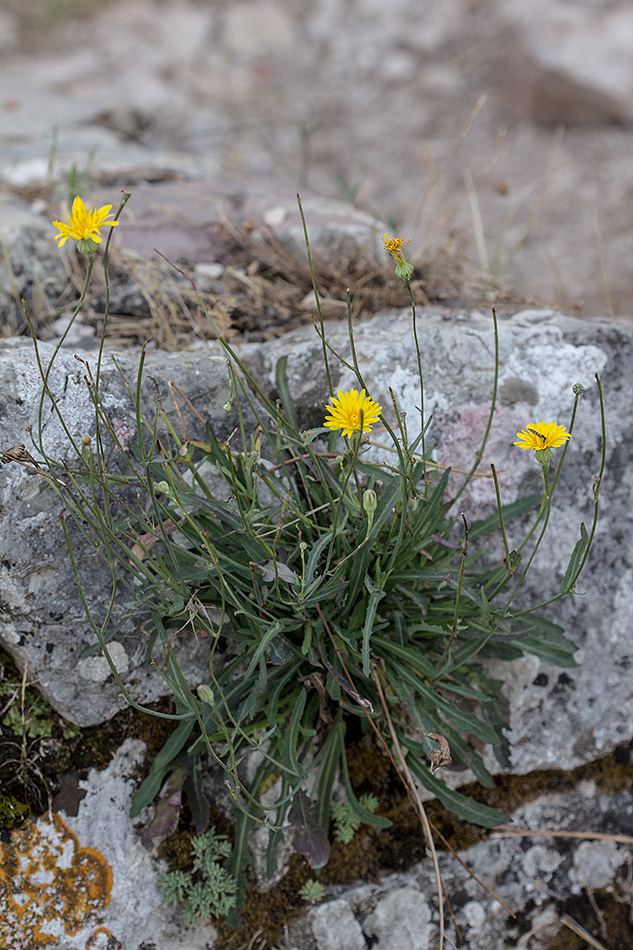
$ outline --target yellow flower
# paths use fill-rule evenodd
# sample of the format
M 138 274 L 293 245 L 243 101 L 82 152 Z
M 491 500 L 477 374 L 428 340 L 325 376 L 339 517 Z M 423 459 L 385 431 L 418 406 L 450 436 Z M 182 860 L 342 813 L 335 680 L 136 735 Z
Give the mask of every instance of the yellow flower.
M 409 245 L 410 241 L 405 243 L 402 238 L 390 237 L 386 232 L 383 239 L 386 250 L 390 252 L 396 262 L 396 268 L 395 272 L 397 276 L 406 281 L 409 281 L 414 269 L 413 265 L 407 262 L 401 249 Z
M 404 258 L 402 253 L 402 249 L 412 242 L 406 242 L 401 238 L 391 238 L 386 232 L 383 238 L 383 240 L 386 250 L 392 254 L 397 262 L 402 262 Z
M 68 223 L 53 221 L 53 225 L 61 232 L 54 237 L 59 243 L 59 247 L 63 246 L 66 240 L 71 239 L 78 241 L 84 241 L 91 240 L 97 244 L 102 241 L 100 228 L 106 226 L 115 227 L 119 222 L 106 220 L 113 205 L 104 206 L 98 210 L 88 209 L 78 195 L 74 200 L 72 207 L 71 214 L 67 216 Z
M 361 430 L 368 433 L 373 425 L 378 419 L 383 408 L 367 395 L 364 388 L 360 393 L 354 389 L 346 391 L 339 390 L 336 397 L 331 398 L 332 405 L 326 407 L 327 414 L 324 425 L 334 430 L 341 429 L 344 436 L 349 437 L 356 431 Z
M 564 426 L 554 423 L 546 423 L 545 421 L 531 424 L 517 434 L 518 441 L 512 443 L 524 450 L 535 450 L 540 451 L 562 446 L 572 435 L 566 431 Z

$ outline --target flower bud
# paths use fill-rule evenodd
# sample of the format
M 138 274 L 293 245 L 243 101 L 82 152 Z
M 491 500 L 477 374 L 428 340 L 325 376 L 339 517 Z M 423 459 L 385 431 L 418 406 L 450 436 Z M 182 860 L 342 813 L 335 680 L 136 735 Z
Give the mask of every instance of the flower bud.
M 197 693 L 201 701 L 211 706 L 215 706 L 215 699 L 213 690 L 207 685 L 202 684 L 197 687 Z
M 371 489 L 366 489 L 363 493 L 363 507 L 368 517 L 369 525 L 371 528 L 377 506 L 377 496 L 375 491 Z

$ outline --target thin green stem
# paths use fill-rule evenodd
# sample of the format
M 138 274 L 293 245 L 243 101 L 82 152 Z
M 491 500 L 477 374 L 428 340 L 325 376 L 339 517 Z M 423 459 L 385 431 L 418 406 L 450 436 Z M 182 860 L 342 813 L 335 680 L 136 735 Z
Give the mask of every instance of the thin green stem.
M 420 428 L 422 459 L 423 470 L 422 479 L 426 485 L 426 461 L 425 438 L 424 401 L 424 381 L 419 343 L 417 329 L 417 315 L 416 306 L 409 278 L 404 281 L 410 296 L 412 311 L 412 325 L 416 354 L 419 378 L 420 392 L 420 405 L 419 409 L 420 417 Z
M 330 398 L 333 394 L 333 388 L 325 341 L 324 321 L 315 276 L 312 259 L 309 239 L 306 222 L 300 195 L 297 193 L 297 201 L 303 229 L 309 268 L 319 321 L 321 331 L 323 358 L 329 388 Z
M 336 530 L 338 523 L 341 507 L 352 473 L 354 470 L 359 451 L 362 435 L 363 414 L 361 410 L 360 429 L 357 436 L 355 433 L 352 444 L 352 453 L 349 464 L 339 496 L 334 513 L 331 532 L 332 531 L 325 567 L 325 571 L 329 570 L 333 553 L 336 537 Z
M 479 449 L 475 456 L 475 460 L 465 479 L 456 494 L 452 500 L 453 505 L 464 491 L 472 479 L 481 462 L 489 436 L 496 406 L 499 371 L 499 340 L 497 316 L 495 308 L 493 306 L 492 311 L 494 334 L 494 371 L 493 390 L 491 400 L 491 404 L 486 427 L 482 441 Z
M 499 484 L 495 466 L 491 463 L 491 468 L 495 489 L 497 508 L 499 516 L 499 522 L 504 546 L 505 556 L 506 568 L 510 573 L 510 553 L 503 519 L 502 508 Z

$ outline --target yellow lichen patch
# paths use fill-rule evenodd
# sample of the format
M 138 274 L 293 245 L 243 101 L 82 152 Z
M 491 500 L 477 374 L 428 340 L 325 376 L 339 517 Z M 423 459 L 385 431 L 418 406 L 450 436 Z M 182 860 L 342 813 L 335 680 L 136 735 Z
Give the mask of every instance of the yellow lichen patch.
M 103 926 L 102 912 L 109 903 L 112 885 L 112 870 L 103 855 L 95 849 L 81 846 L 77 836 L 68 828 L 59 814 L 52 814 L 51 819 L 43 818 L 35 822 L 28 822 L 12 835 L 10 844 L 0 843 L 0 950 L 18 950 L 27 946 L 35 948 L 54 944 L 63 936 L 74 936 L 77 950 L 85 950 L 94 945 L 94 938 L 98 932 L 109 932 Z

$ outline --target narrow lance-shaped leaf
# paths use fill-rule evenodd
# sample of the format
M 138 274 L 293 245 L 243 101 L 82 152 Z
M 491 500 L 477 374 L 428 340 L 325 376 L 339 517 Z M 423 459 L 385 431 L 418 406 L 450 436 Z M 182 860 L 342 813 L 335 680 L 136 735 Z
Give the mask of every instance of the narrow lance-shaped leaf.
M 559 590 L 560 593 L 566 593 L 572 588 L 576 578 L 577 572 L 590 540 L 586 529 L 584 523 L 580 524 L 580 539 L 577 541 L 573 551 L 564 577 Z

